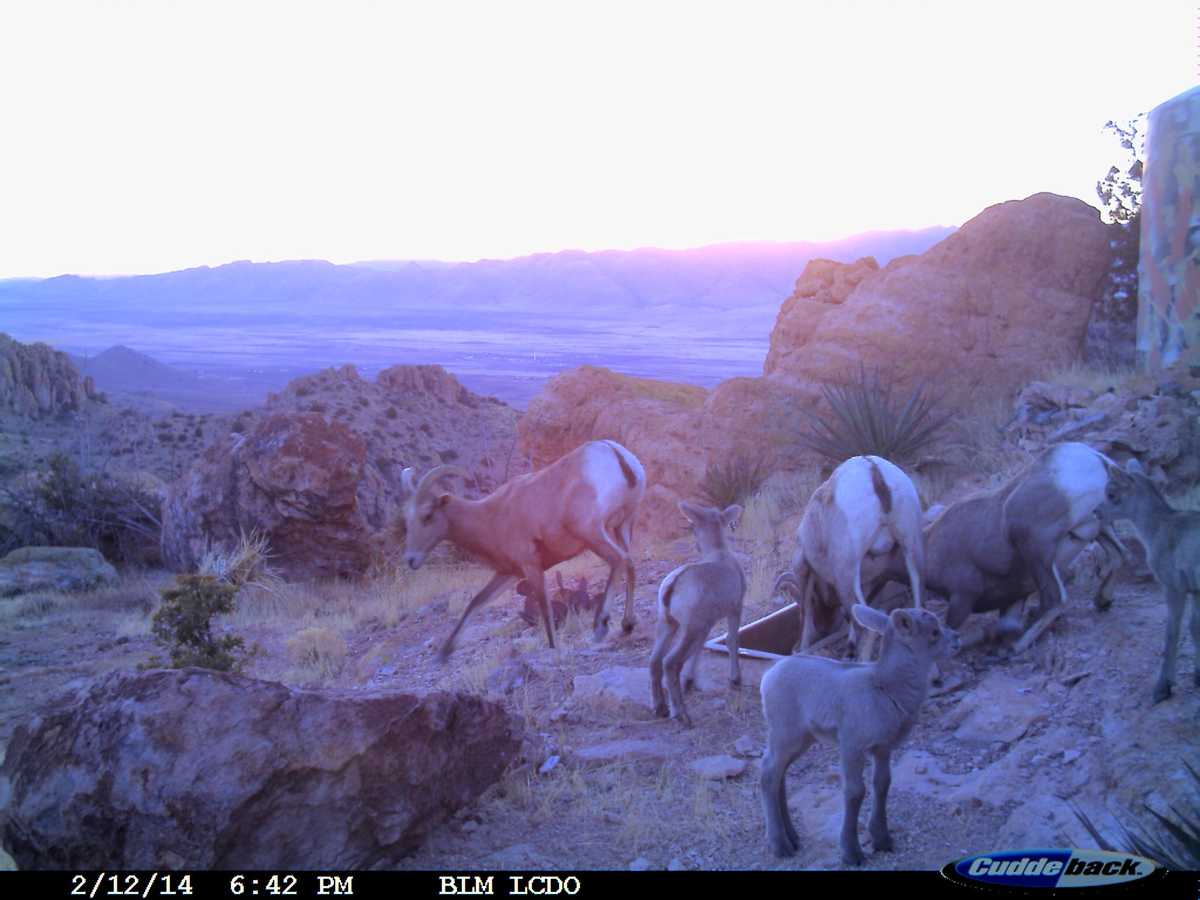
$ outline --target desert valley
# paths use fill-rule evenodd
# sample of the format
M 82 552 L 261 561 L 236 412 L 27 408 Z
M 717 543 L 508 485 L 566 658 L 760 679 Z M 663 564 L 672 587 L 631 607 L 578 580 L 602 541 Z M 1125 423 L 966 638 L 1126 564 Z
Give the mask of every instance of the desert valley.
M 926 511 L 1013 486 L 1056 444 L 1085 444 L 1111 461 L 1105 479 L 1124 485 L 1131 461 L 1175 510 L 1200 510 L 1200 366 L 1185 360 L 1149 372 L 1134 365 L 1135 306 L 1113 281 L 1112 227 L 1080 199 L 1042 193 L 987 207 L 957 229 L 871 234 L 840 244 L 714 248 L 708 253 L 546 254 L 498 264 L 237 264 L 150 277 L 0 281 L 0 435 L 0 863 L 20 869 L 224 868 L 490 870 L 842 869 L 843 774 L 837 746 L 819 742 L 792 766 L 782 791 L 800 837 L 795 854 L 779 858 L 767 845 L 760 784 L 768 733 L 758 688 L 773 659 L 746 656 L 733 686 L 726 652 L 704 649 L 687 703 L 692 725 L 658 715 L 649 677 L 663 578 L 698 555 L 679 502 L 741 509 L 727 544 L 745 577 L 741 625 L 793 608 L 781 655 L 789 656 L 808 614 L 821 640 L 809 651 L 834 660 L 847 655 L 847 635 L 836 596 L 798 603 L 776 580 L 795 565 L 798 526 L 843 458 L 854 423 L 891 447 Z M 1173 690 L 1159 697 L 1168 614 L 1163 588 L 1129 519 L 1113 522 L 1124 547 L 1107 605 L 1104 546 L 1088 541 L 1062 570 L 1066 601 L 1029 641 L 1004 641 L 991 608 L 965 617 L 959 653 L 941 661 L 913 729 L 894 751 L 888 807 L 892 848 L 866 830 L 877 792 L 869 778 L 860 829 L 868 870 L 937 869 L 967 854 L 998 848 L 1096 846 L 1084 818 L 1115 846 L 1153 811 L 1175 819 L 1195 804 L 1200 701 L 1199 608 L 1180 638 Z M 592 635 L 610 567 L 591 551 L 572 556 L 547 574 L 545 611 L 556 620 L 554 649 L 529 582 L 509 585 L 467 620 L 447 660 L 440 651 L 469 602 L 492 577 L 487 560 L 444 541 L 417 567 L 406 544 L 409 480 L 446 465 L 445 492 L 475 500 L 548 467 L 590 441 L 614 441 L 642 467 L 620 463 L 631 486 L 641 485 L 628 548 L 635 572 L 632 629 L 618 626 L 626 585 L 616 577 L 604 639 Z M 861 420 L 865 409 L 884 414 L 883 431 L 926 403 L 902 447 Z M 1048 609 L 1031 581 L 1015 613 L 1022 630 Z M 872 602 L 886 611 L 912 606 L 910 590 L 893 583 Z M 950 598 L 927 588 L 923 607 L 946 622 Z

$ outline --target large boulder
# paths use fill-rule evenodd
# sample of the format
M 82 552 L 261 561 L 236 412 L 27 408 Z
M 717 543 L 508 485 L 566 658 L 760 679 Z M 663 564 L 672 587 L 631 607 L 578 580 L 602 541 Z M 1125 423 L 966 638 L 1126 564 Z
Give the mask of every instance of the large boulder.
M 21 869 L 339 869 L 387 867 L 420 842 L 431 828 L 491 785 L 520 752 L 522 723 L 497 704 L 472 695 L 301 691 L 273 683 L 199 669 L 112 673 L 17 727 L 0 770 L 0 840 Z
M 36 418 L 78 409 L 88 401 L 99 397 L 91 377 L 81 377 L 67 355 L 43 343 L 23 344 L 14 340 L 6 334 L 0 332 L 0 411 Z
M 116 570 L 97 550 L 90 548 L 56 547 L 25 547 L 12 551 L 0 560 L 0 598 L 35 591 L 82 591 L 115 584 L 118 577 Z
M 815 394 L 816 383 L 855 372 L 861 364 L 881 367 L 901 389 L 931 378 L 949 399 L 963 401 L 987 394 L 1009 394 L 1047 369 L 1079 358 L 1093 302 L 1100 293 L 1111 257 L 1108 234 L 1095 209 L 1078 199 L 1043 193 L 989 207 L 952 235 L 918 257 L 899 258 L 877 273 L 864 260 L 844 267 L 824 260 L 810 263 L 776 321 L 764 374 Z
M 517 471 L 509 457 L 515 438 L 515 411 L 496 400 L 471 394 L 440 366 L 399 366 L 384 370 L 372 384 L 349 366 L 296 379 L 282 393 L 271 395 L 263 409 L 240 413 L 229 432 L 209 446 L 193 467 L 170 488 L 163 509 L 163 548 L 168 563 L 180 569 L 194 568 L 210 544 L 234 545 L 241 534 L 256 530 L 268 536 L 274 566 L 293 578 L 356 577 L 403 545 L 400 472 L 407 465 L 420 471 L 451 461 L 476 475 L 472 486 L 487 490 Z

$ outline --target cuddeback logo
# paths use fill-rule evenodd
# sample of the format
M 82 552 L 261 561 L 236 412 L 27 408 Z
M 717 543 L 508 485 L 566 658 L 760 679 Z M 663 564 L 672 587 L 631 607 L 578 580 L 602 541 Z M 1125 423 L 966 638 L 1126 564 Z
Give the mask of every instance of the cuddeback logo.
M 1072 849 L 1037 849 L 976 854 L 948 864 L 942 870 L 942 874 L 955 883 L 973 887 L 985 886 L 1012 890 L 1082 888 L 1096 888 L 1123 884 L 1150 876 L 1164 871 L 1159 864 L 1148 858 L 1121 853 L 1096 850 Z

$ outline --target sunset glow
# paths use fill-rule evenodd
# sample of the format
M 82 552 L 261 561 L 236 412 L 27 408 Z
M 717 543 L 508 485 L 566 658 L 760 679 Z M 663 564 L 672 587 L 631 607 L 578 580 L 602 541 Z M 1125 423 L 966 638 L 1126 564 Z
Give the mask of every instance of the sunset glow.
M 157 271 L 243 259 L 476 259 L 572 248 L 680 247 L 735 240 L 822 240 L 871 229 L 959 224 L 990 204 L 1047 190 L 1095 201 L 1094 184 L 1119 153 L 1103 122 L 1144 111 L 1192 85 L 1196 77 L 1194 3 L 1172 0 L 1139 6 L 1090 2 L 950 3 L 373 3 L 53 2 L 0 7 L 0 277 Z

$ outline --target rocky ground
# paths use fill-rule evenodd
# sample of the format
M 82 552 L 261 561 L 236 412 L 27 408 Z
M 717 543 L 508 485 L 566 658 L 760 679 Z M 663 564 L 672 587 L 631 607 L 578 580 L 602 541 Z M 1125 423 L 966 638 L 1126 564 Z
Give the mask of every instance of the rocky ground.
M 561 652 L 546 649 L 543 636 L 516 617 L 518 597 L 508 594 L 473 618 L 448 665 L 439 665 L 433 653 L 484 572 L 459 565 L 369 582 L 248 593 L 224 627 L 243 635 L 255 650 L 246 674 L 296 684 L 337 686 L 363 690 L 457 688 L 498 698 L 526 722 L 525 762 L 435 833 L 418 852 L 389 864 L 413 869 L 516 868 L 837 868 L 841 794 L 835 751 L 819 745 L 793 766 L 787 790 L 804 846 L 796 858 L 779 862 L 766 852 L 756 778 L 765 733 L 756 687 L 769 663 L 745 660 L 741 690 L 726 687 L 727 657 L 706 650 L 699 693 L 690 700 L 695 729 L 652 717 L 646 666 L 652 639 L 652 603 L 657 581 L 689 551 L 681 542 L 652 548 L 639 568 L 635 632 L 593 645 L 586 622 L 568 619 Z M 1149 691 L 1160 660 L 1165 606 L 1144 568 L 1127 567 L 1111 612 L 1093 611 L 1091 559 L 1079 566 L 1069 613 L 1021 659 L 978 647 L 954 659 L 896 758 L 889 813 L 897 841 L 894 853 L 873 854 L 863 825 L 868 868 L 930 869 L 972 852 L 991 849 L 1090 843 L 1070 811 L 1075 803 L 1111 829 L 1111 812 L 1165 806 L 1188 797 L 1182 760 L 1192 760 L 1200 738 L 1200 691 L 1192 682 L 1194 652 L 1189 643 L 1181 649 L 1176 695 L 1152 706 Z M 8 740 L 16 721 L 59 690 L 115 668 L 131 667 L 156 653 L 147 630 L 162 574 L 127 575 L 119 587 L 80 595 L 33 595 L 2 602 L 0 740 Z M 590 557 L 567 566 L 599 585 L 602 568 Z M 773 607 L 761 591 L 751 598 L 747 619 Z

